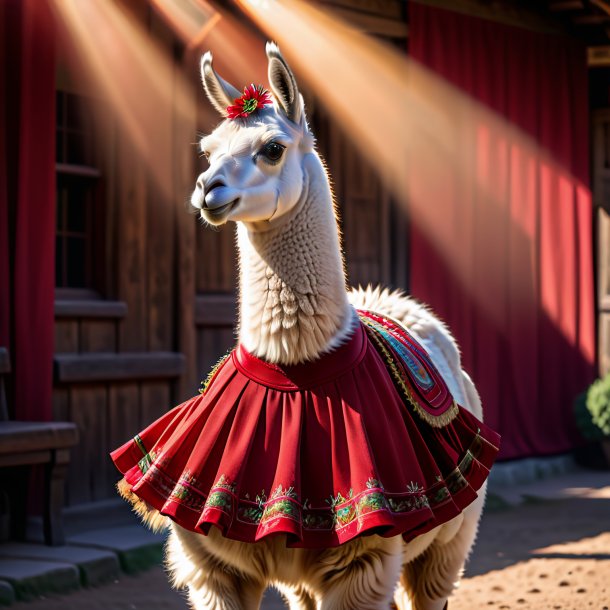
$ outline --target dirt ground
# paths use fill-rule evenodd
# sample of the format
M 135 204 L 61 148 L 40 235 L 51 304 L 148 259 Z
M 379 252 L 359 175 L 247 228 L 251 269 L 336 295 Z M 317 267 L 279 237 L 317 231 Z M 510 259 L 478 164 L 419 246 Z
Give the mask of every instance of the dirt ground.
M 610 606 L 610 487 L 588 495 L 562 500 L 545 501 L 533 500 L 517 507 L 488 512 L 484 515 L 478 540 L 461 586 L 449 603 L 450 610 L 608 610 Z M 107 586 L 77 592 L 69 596 L 44 599 L 12 606 L 17 610 L 176 610 L 188 608 L 183 593 L 171 590 L 162 569 L 157 568 L 136 577 L 125 577 Z M 284 607 L 276 594 L 269 594 L 263 605 L 264 610 L 279 610 Z

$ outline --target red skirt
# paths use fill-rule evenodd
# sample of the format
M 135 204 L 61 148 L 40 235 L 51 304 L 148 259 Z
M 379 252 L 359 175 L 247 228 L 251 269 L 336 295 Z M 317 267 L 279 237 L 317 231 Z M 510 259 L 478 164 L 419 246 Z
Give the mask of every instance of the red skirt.
M 475 499 L 498 452 L 499 436 L 455 402 L 424 349 L 397 323 L 369 312 L 360 312 L 361 323 L 349 342 L 309 364 L 281 367 L 264 362 L 238 346 L 214 369 L 201 394 L 172 409 L 112 454 L 112 458 L 137 496 L 188 530 L 206 534 L 213 524 L 228 538 L 252 543 L 272 534 L 286 534 L 288 546 L 313 548 L 337 546 L 360 535 L 402 536 L 408 540 L 454 518 Z

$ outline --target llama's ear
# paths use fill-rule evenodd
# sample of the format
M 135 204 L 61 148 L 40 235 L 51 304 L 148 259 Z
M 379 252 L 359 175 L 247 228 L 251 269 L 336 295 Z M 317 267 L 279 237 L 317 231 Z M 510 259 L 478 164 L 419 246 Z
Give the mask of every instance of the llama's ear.
M 208 99 L 218 112 L 225 116 L 227 107 L 233 104 L 235 99 L 240 97 L 241 93 L 232 85 L 223 79 L 217 74 L 212 65 L 212 54 L 208 51 L 202 56 L 200 65 L 202 82 Z
M 294 75 L 281 54 L 277 45 L 272 42 L 267 42 L 266 48 L 266 52 L 268 59 L 268 77 L 271 88 L 287 118 L 297 124 L 301 122 L 302 108 L 302 102 L 301 98 Z

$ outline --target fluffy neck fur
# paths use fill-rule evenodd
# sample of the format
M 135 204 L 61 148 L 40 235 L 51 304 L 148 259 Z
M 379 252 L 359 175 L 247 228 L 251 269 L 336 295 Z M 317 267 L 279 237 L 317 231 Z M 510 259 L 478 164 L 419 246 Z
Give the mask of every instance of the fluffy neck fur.
M 319 158 L 315 153 L 305 155 L 303 164 L 304 184 L 300 200 L 292 211 L 266 227 L 264 231 L 250 230 L 245 224 L 239 223 L 238 242 L 240 257 L 240 341 L 250 352 L 267 361 L 287 365 L 311 360 L 342 342 L 350 333 L 352 326 L 352 310 L 348 303 L 344 267 L 328 178 Z

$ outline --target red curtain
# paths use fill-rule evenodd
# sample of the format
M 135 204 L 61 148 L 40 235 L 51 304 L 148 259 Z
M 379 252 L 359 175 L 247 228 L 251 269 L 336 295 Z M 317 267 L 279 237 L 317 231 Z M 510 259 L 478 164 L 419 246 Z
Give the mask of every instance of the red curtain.
M 457 155 L 471 155 L 477 185 L 494 194 L 494 205 L 482 205 L 477 189 L 453 189 L 464 182 L 450 166 L 446 169 L 441 201 L 429 202 L 445 212 L 437 222 L 451 225 L 443 230 L 453 234 L 448 252 L 440 253 L 414 219 L 411 243 L 411 293 L 429 304 L 449 323 L 463 351 L 463 361 L 482 395 L 486 422 L 503 434 L 501 457 L 512 458 L 563 452 L 583 442 L 574 424 L 573 403 L 575 396 L 586 388 L 595 376 L 595 334 L 591 195 L 589 190 L 587 65 L 584 47 L 567 37 L 522 29 L 410 2 L 410 57 L 510 122 L 510 128 L 526 136 L 512 140 L 473 118 L 471 139 Z M 462 261 L 461 274 L 455 274 L 455 261 Z M 473 285 L 484 297 L 473 299 Z
M 52 417 L 51 394 L 52 390 L 55 211 L 55 63 L 53 23 L 52 15 L 45 0 L 5 0 L 0 6 L 0 83 L 3 91 L 0 97 L 0 345 L 10 349 L 13 371 L 11 393 L 15 418 L 26 420 L 46 420 Z

